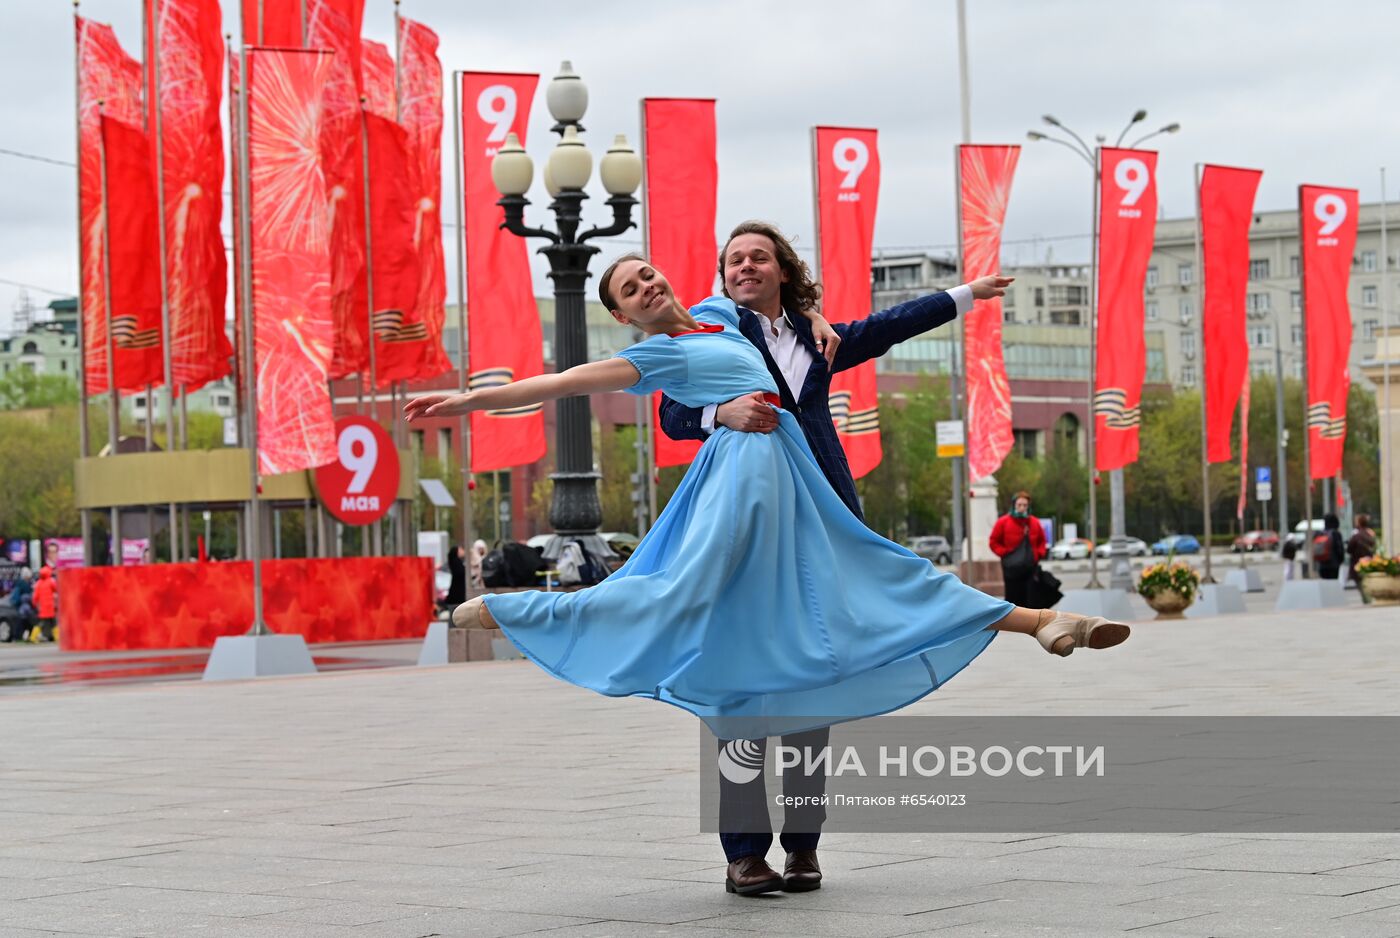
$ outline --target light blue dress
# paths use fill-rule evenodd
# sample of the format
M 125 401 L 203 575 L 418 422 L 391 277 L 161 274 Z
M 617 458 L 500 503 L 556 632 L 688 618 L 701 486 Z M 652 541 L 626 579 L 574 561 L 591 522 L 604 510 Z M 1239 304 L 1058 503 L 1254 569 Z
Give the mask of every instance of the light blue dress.
M 1015 607 L 970 587 L 899 545 L 876 535 L 854 516 L 825 479 L 794 415 L 779 410 L 779 426 L 772 434 L 737 432 L 720 426 L 705 442 L 668 505 L 624 565 L 595 587 L 569 593 L 533 591 L 486 596 L 488 612 L 522 653 L 552 675 L 605 695 L 650 697 L 685 709 L 703 719 L 720 738 L 750 738 L 808 729 L 896 710 L 928 694 L 963 668 L 993 641 L 992 625 Z M 642 375 L 630 392 L 649 395 L 657 389 L 693 408 L 776 387 L 759 351 L 740 333 L 734 302 L 716 295 L 690 310 L 698 321 L 723 330 L 653 337 L 620 352 Z

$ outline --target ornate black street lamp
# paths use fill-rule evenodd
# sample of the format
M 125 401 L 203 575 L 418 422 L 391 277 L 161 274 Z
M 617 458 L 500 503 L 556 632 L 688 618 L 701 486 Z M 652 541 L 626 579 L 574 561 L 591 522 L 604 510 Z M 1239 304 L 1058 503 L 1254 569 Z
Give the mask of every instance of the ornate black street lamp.
M 492 177 L 506 215 L 502 227 L 523 238 L 542 238 L 549 242 L 538 250 L 548 258 L 555 299 L 555 369 L 560 371 L 588 361 L 585 291 L 590 261 L 601 249 L 589 241 L 619 235 L 635 225 L 630 215 L 637 202 L 633 195 L 642 180 L 642 161 L 620 133 L 598 167 L 613 215 L 612 224 L 580 232 L 582 202 L 589 197 L 582 191 L 592 172 L 592 158 L 579 136 L 588 100 L 587 89 L 566 60 L 546 91 L 547 103 L 560 139 L 548 159 L 543 176 L 556 220 L 555 230 L 525 225 L 526 195 L 533 179 L 533 163 L 515 134 L 509 134 L 492 162 Z M 558 400 L 556 415 L 556 468 L 550 517 L 555 534 L 544 550 L 545 559 L 555 559 L 565 541 L 577 540 L 596 557 L 607 559 L 615 556 L 597 533 L 602 516 L 593 461 L 591 409 L 587 395 Z

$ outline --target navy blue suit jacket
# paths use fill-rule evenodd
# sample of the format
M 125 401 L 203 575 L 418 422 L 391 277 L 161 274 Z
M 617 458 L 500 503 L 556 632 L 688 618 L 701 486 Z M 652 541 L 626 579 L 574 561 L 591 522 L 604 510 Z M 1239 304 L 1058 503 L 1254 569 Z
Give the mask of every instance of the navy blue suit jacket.
M 862 320 L 832 325 L 841 339 L 833 367 L 829 369 L 823 356 L 816 349 L 809 320 L 801 313 L 790 317 L 799 340 L 811 354 L 814 361 L 795 400 L 763 340 L 763 317 L 743 307 L 738 308 L 741 332 L 759 350 L 780 391 L 782 406 L 797 418 L 822 471 L 845 504 L 863 521 L 863 516 L 847 460 L 832 421 L 828 400 L 832 375 L 882 355 L 895 345 L 956 319 L 956 303 L 948 293 L 940 292 L 902 303 Z M 662 430 L 674 440 L 706 438 L 702 425 L 702 409 L 687 407 L 663 395 L 660 407 Z

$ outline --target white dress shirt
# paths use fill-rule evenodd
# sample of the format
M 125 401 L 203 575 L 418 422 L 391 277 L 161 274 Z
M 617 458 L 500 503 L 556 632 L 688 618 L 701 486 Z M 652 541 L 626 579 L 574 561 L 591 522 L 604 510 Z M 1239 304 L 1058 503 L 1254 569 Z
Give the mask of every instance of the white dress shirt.
M 800 341 L 791 320 L 791 314 L 784 309 L 782 315 L 771 321 L 761 314 L 757 314 L 763 327 L 763 333 L 768 350 L 784 380 L 793 400 L 798 398 L 814 360 L 810 351 Z M 970 285 L 963 284 L 949 289 L 948 294 L 954 300 L 956 314 L 965 315 L 972 307 L 974 299 Z M 701 427 L 707 434 L 714 432 L 717 403 L 703 407 Z

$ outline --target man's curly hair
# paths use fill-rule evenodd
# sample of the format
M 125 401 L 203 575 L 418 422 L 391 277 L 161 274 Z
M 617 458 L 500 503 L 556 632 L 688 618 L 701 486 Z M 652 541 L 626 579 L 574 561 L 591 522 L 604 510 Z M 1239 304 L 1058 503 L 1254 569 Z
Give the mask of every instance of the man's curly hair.
M 773 224 L 755 220 L 750 220 L 741 223 L 733 229 L 719 254 L 718 269 L 720 280 L 724 283 L 725 259 L 730 244 L 736 237 L 746 234 L 760 234 L 772 241 L 779 266 L 788 276 L 788 282 L 781 285 L 781 302 L 784 309 L 793 313 L 804 313 L 817 308 L 822 292 L 821 286 L 813 279 L 810 268 L 797 254 L 787 237 Z M 727 287 L 722 287 L 725 296 L 729 296 Z

